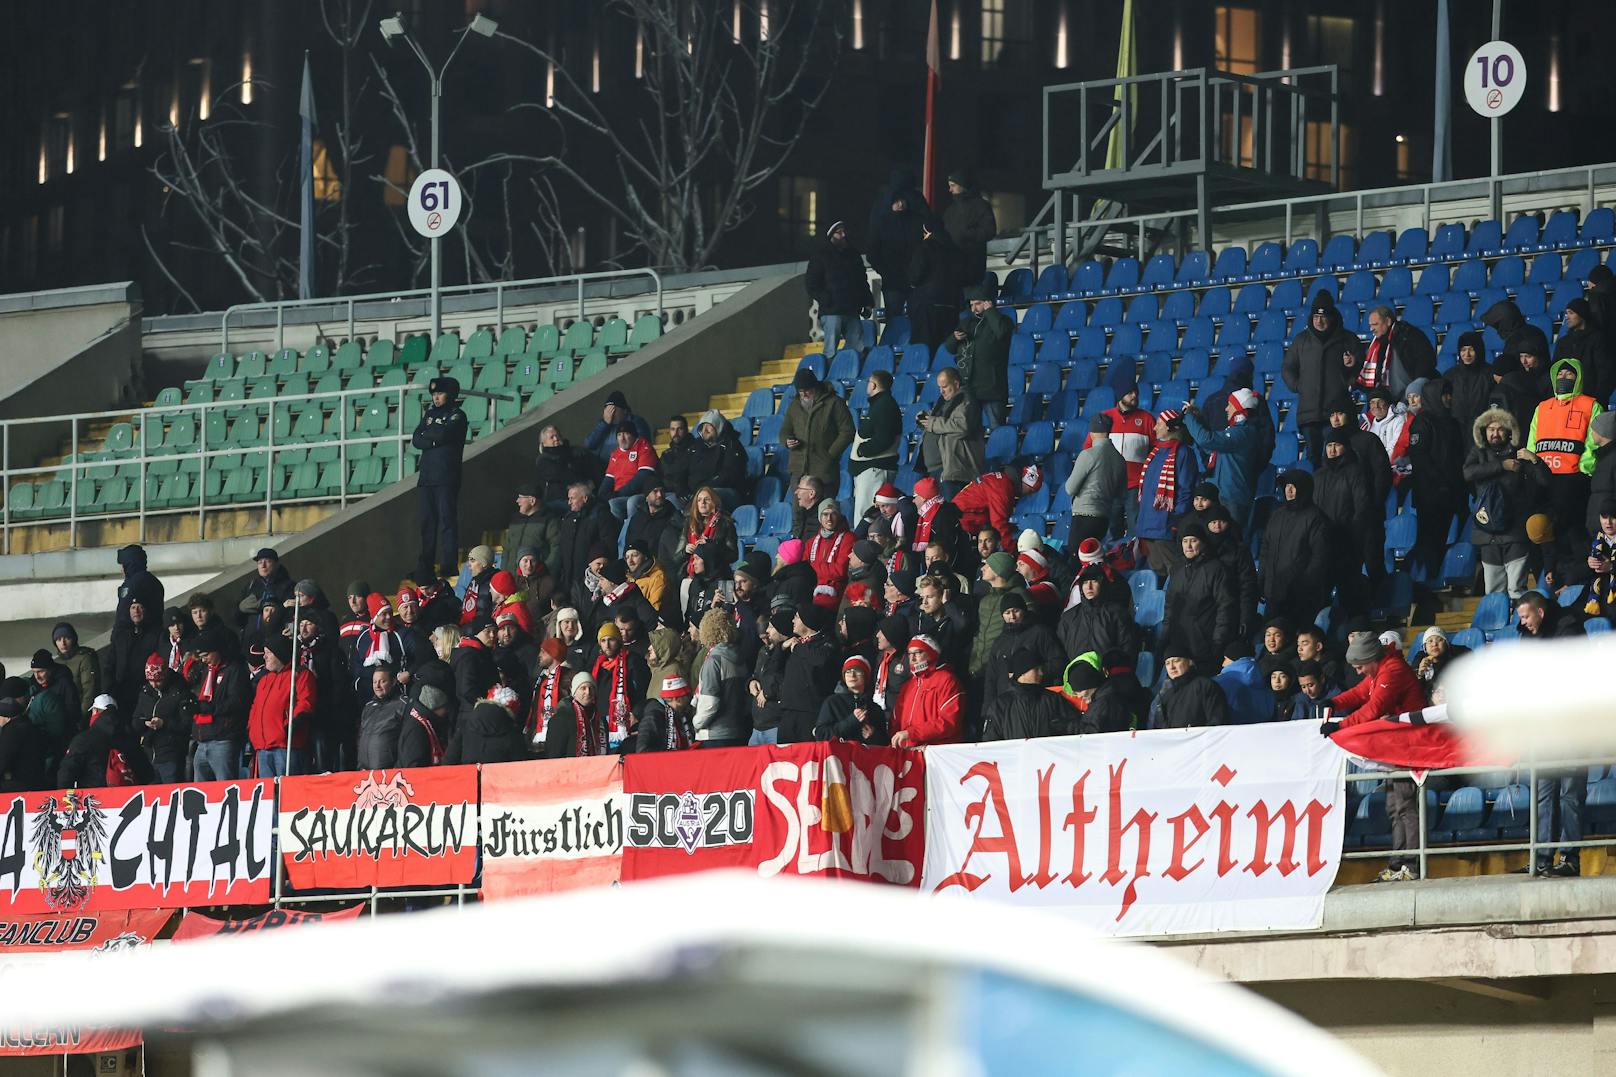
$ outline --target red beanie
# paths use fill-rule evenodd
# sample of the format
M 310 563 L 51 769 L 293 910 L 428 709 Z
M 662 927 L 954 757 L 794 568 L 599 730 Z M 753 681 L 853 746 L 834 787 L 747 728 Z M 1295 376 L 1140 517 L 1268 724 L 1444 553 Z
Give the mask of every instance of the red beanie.
M 367 596 L 366 603 L 368 612 L 373 621 L 383 609 L 391 609 L 386 599 L 382 594 L 374 592 Z
M 504 597 L 515 595 L 519 589 L 513 574 L 507 570 L 501 569 L 493 574 L 490 580 L 490 586 L 493 591 Z
M 923 500 L 931 500 L 939 495 L 939 487 L 937 481 L 930 476 L 923 476 L 915 482 L 914 493 Z

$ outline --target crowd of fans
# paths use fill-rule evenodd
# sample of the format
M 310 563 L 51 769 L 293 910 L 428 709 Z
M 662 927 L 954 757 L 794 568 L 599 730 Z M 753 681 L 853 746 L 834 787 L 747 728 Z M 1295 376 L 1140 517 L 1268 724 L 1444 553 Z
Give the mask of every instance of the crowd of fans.
M 890 316 L 904 303 L 915 327 L 953 357 L 936 375 L 937 400 L 907 427 L 885 370 L 868 376 L 868 406 L 855 416 L 834 385 L 799 369 L 781 419 L 794 523 L 773 557 L 740 545 L 731 511 L 751 494 L 745 446 L 720 411 L 669 421 L 670 445 L 659 455 L 648 423 L 617 390 L 580 444 L 545 426 L 533 474 L 518 480 L 501 548 L 471 547 L 459 592 L 433 563 L 433 547 L 456 549 L 455 498 L 465 426 L 450 380 L 441 378 L 414 442 L 438 488 L 422 494 L 423 562 L 412 578 L 384 591 L 357 579 L 338 594 L 293 574 L 270 547 L 258 551 L 254 578 L 228 606 L 200 593 L 170 607 L 139 546 L 119 551 L 124 573 L 110 646 L 97 655 L 64 622 L 32 660 L 30 676 L 0 682 L 0 789 L 162 782 L 840 739 L 909 748 L 971 740 L 1294 720 L 1317 720 L 1325 731 L 1440 703 L 1437 673 L 1463 651 L 1433 627 L 1410 656 L 1366 615 L 1384 574 L 1387 516 L 1407 502 L 1418 523 L 1411 559 L 1438 574 L 1453 526 L 1469 527 L 1487 590 L 1509 593 L 1523 637 L 1575 635 L 1616 600 L 1616 417 L 1600 408 L 1616 381 L 1605 330 L 1613 314 L 1610 274 L 1594 277 L 1555 348 L 1506 301 L 1485 314 L 1506 344 L 1489 364 L 1479 333 L 1461 337 L 1456 367 L 1439 375 L 1430 339 L 1384 307 L 1372 312 L 1367 343 L 1344 329 L 1327 291 L 1317 294 L 1282 363 L 1306 463 L 1278 474 L 1271 499 L 1258 492 L 1280 433 L 1262 382 L 1238 366 L 1216 411 L 1177 401 L 1145 411 L 1131 364 L 1111 364 L 1116 405 L 1094 416 L 1068 474 L 1048 474 L 1048 459 L 988 470 L 983 445 L 1012 398 L 1008 352 L 1015 325 L 979 284 L 992 209 L 956 175 L 950 212 L 936 217 L 900 176 L 869 228 Z M 871 292 L 864 260 L 838 221 L 808 270 L 827 344 L 859 345 Z M 1047 483 L 1063 484 L 1072 514 L 1062 539 L 1013 525 L 1018 502 Z M 1555 781 L 1545 837 L 1575 838 L 1579 790 Z M 1395 848 L 1412 848 L 1413 786 L 1392 786 Z M 1160 624 L 1142 628 L 1135 606 L 1165 587 Z M 852 477 L 850 502 L 836 498 L 844 467 Z M 1555 598 L 1568 585 L 1586 597 L 1566 607 Z M 1387 876 L 1408 878 L 1412 862 L 1398 858 Z

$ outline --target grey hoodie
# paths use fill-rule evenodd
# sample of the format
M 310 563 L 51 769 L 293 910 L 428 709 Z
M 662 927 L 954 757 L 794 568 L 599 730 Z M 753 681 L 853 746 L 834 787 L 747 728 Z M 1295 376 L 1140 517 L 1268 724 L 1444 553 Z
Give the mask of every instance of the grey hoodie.
M 1109 437 L 1097 437 L 1092 445 L 1078 454 L 1064 488 L 1072 498 L 1071 511 L 1072 516 L 1108 517 L 1114 505 L 1126 488 L 1127 482 L 1126 462 Z

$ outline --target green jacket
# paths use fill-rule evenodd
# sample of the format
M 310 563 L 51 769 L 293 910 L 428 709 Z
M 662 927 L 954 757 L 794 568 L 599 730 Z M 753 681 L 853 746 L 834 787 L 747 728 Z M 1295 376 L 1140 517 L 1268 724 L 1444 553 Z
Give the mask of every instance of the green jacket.
M 530 547 L 538 551 L 540 558 L 550 570 L 554 571 L 556 563 L 556 546 L 559 534 L 559 520 L 542 509 L 530 518 L 514 512 L 507 527 L 502 545 L 505 567 L 515 572 L 518 551 Z
M 1554 385 L 1559 369 L 1563 366 L 1568 366 L 1576 373 L 1572 391 L 1564 394 L 1556 392 L 1553 399 L 1563 404 L 1582 394 L 1583 372 L 1580 360 L 1568 357 L 1553 362 L 1549 371 L 1550 385 Z M 1595 446 L 1592 440 L 1592 422 L 1605 411 L 1598 401 L 1590 397 L 1591 409 L 1588 418 L 1589 430 L 1579 462 L 1578 469 L 1582 475 L 1592 475 L 1595 469 Z M 1538 449 L 1538 421 L 1543 403 L 1534 411 L 1528 434 L 1527 445 L 1535 453 Z
M 981 315 L 973 316 L 958 327 L 966 334 L 963 342 L 950 335 L 942 342 L 943 349 L 957 355 L 957 364 L 967 390 L 974 399 L 982 403 L 998 403 L 1008 400 L 1008 353 L 1015 326 L 1010 318 L 995 308 L 990 308 Z
M 96 651 L 81 644 L 67 655 L 57 657 L 57 662 L 67 669 L 78 691 L 82 709 L 87 715 L 95 698 L 102 692 L 99 659 Z
M 826 483 L 833 493 L 840 485 L 841 455 L 852 443 L 854 432 L 853 420 L 846 403 L 827 385 L 822 383 L 812 405 L 805 408 L 796 394 L 792 395 L 785 411 L 780 432 L 781 444 L 794 437 L 801 443 L 790 451 L 789 468 L 794 481 L 806 474 L 814 475 Z
M 75 716 L 66 715 L 61 701 L 56 693 L 36 687 L 28 706 L 28 716 L 30 721 L 45 734 L 50 744 L 49 759 L 53 774 L 56 762 L 60 760 L 75 730 Z
M 977 628 L 972 640 L 968 663 L 968 671 L 973 677 L 984 672 L 992 658 L 994 649 L 1004 629 L 1002 611 L 1004 598 L 1013 592 L 1025 595 L 1024 585 L 1018 572 L 1011 586 L 1006 588 L 993 588 L 981 597 L 977 609 Z

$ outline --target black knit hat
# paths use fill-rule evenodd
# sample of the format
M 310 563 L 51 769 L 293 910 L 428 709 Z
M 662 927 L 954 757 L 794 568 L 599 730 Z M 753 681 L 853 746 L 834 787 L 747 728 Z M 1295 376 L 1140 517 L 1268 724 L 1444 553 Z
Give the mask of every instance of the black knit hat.
M 877 626 L 877 632 L 886 638 L 893 647 L 900 650 L 904 647 L 911 635 L 911 629 L 907 618 L 901 615 L 892 615 L 881 619 Z

